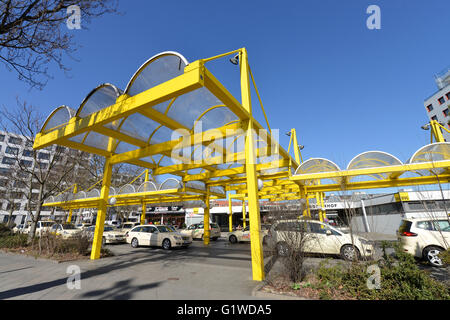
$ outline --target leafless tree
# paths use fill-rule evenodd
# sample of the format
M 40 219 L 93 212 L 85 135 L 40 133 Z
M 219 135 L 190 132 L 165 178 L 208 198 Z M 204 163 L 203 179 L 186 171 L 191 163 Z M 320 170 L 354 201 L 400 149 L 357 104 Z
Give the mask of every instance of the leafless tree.
M 76 175 L 72 173 L 82 157 L 80 154 L 72 154 L 65 148 L 57 147 L 53 148 L 47 153 L 32 149 L 34 138 L 39 131 L 43 122 L 43 116 L 38 112 L 36 108 L 26 103 L 22 103 L 18 101 L 18 107 L 12 110 L 5 107 L 0 111 L 1 121 L 4 131 L 9 132 L 10 137 L 7 143 L 10 150 L 10 158 L 17 171 L 17 175 L 21 183 L 24 188 L 27 200 L 27 210 L 31 218 L 31 227 L 29 235 L 30 241 L 35 237 L 36 225 L 39 220 L 43 205 L 45 200 L 71 185 L 72 181 Z M 19 152 L 18 144 L 23 144 L 25 147 L 23 152 Z M 11 141 L 14 136 L 12 132 L 16 135 L 16 140 Z
M 99 17 L 107 13 L 117 12 L 118 0 L 0 0 L 0 60 L 10 70 L 15 71 L 20 79 L 25 81 L 33 87 L 43 88 L 51 76 L 48 72 L 48 63 L 54 63 L 65 72 L 69 70 L 63 60 L 64 55 L 70 57 L 77 48 L 73 40 L 74 33 L 66 25 L 67 21 L 73 16 L 72 6 L 78 6 L 83 28 L 90 23 L 92 18 Z

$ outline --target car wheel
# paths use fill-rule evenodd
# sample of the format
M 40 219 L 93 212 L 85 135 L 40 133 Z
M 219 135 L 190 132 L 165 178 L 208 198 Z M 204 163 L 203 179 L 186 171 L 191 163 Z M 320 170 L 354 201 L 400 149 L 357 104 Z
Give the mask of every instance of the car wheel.
M 268 242 L 268 236 L 264 236 L 263 239 L 263 244 L 267 244 Z
M 102 239 L 102 247 L 106 245 L 106 240 L 104 236 Z
M 164 239 L 162 243 L 162 248 L 165 250 L 169 250 L 171 247 L 171 243 L 169 239 Z
M 444 263 L 440 257 L 439 256 L 439 255 L 442 251 L 443 250 L 437 247 L 429 247 L 424 250 L 424 256 L 425 258 L 428 262 L 430 264 L 434 267 L 444 267 Z
M 213 241 L 217 241 L 218 237 L 213 237 L 215 238 L 212 238 Z
M 234 244 L 238 242 L 237 237 L 233 235 L 232 234 L 229 238 L 230 243 Z
M 287 256 L 289 252 L 289 248 L 287 244 L 284 242 L 279 242 L 277 245 L 277 251 L 278 255 L 283 257 Z
M 343 259 L 347 261 L 352 261 L 359 260 L 360 258 L 360 254 L 358 248 L 352 245 L 344 245 L 341 249 L 340 253 L 342 258 Z
M 139 247 L 139 243 L 137 238 L 133 238 L 131 242 L 131 246 L 134 248 L 138 248 Z

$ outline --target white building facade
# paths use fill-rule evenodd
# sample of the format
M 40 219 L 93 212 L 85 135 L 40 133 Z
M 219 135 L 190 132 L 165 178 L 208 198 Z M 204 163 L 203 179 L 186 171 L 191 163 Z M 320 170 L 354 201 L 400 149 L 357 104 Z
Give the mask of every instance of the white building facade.
M 450 130 L 450 116 L 449 112 L 450 102 L 450 68 L 448 68 L 434 77 L 438 88 L 438 91 L 432 95 L 432 96 L 425 100 L 424 104 L 429 120 L 435 120 L 442 124 L 446 129 Z M 450 141 L 450 134 L 443 129 L 443 134 L 446 141 Z

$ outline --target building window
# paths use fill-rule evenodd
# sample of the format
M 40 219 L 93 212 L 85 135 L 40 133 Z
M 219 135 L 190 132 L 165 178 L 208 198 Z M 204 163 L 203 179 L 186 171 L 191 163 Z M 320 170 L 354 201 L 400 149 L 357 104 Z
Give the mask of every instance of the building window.
M 26 140 L 25 145 L 27 147 L 33 147 L 33 143 L 34 145 L 33 141 L 27 140 Z
M 33 150 L 24 150 L 22 154 L 24 157 L 33 157 Z
M 47 163 L 39 163 L 39 165 L 40 169 L 44 169 L 43 170 L 47 169 L 48 165 Z
M 450 101 L 450 93 L 449 91 L 446 95 L 448 101 L 449 99 Z
M 56 148 L 56 152 L 58 153 L 62 153 L 66 152 L 66 148 L 62 146 L 57 146 Z
M 15 159 L 13 158 L 8 157 L 4 157 L 2 161 L 2 164 L 6 164 L 11 165 L 15 164 Z
M 0 168 L 0 175 L 2 176 L 9 175 L 11 173 L 11 169 L 7 168 Z
M 447 108 L 443 110 L 444 117 L 445 115 L 447 117 L 449 113 L 449 109 Z
M 27 167 L 31 167 L 32 165 L 32 161 L 28 160 L 21 160 L 20 163 L 22 166 Z
M 440 97 L 438 100 L 439 104 L 442 105 L 445 101 L 444 97 Z
M 431 116 L 431 120 L 433 120 L 437 121 L 437 119 L 438 121 L 437 116 L 433 116 L 432 118 Z
M 19 148 L 10 147 L 8 146 L 5 151 L 5 153 L 13 155 L 18 155 L 19 152 Z
M 39 153 L 38 158 L 44 160 L 49 160 L 50 158 L 50 154 L 46 153 Z
M 5 139 L 5 135 L 0 135 L 0 142 L 3 142 Z
M 426 108 L 428 112 L 430 112 L 434 109 L 433 108 L 432 104 L 431 104 L 426 107 Z
M 8 142 L 14 144 L 18 145 L 22 144 L 23 140 L 22 142 L 22 139 L 14 137 L 9 137 Z

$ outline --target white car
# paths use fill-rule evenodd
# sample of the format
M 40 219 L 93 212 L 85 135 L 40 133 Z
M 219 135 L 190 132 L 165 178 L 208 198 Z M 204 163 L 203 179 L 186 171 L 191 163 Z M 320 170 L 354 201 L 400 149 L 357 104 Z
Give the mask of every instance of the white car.
M 82 231 L 74 226 L 73 224 L 53 224 L 50 230 L 50 233 L 60 236 L 64 239 L 72 239 L 76 237 L 81 234 Z
M 179 230 L 180 234 L 186 235 L 192 237 L 192 239 L 199 239 L 203 240 L 204 231 L 204 227 L 202 222 L 197 224 L 193 224 L 188 227 L 185 229 Z M 214 241 L 216 241 L 221 235 L 221 231 L 219 226 L 215 223 L 210 223 L 210 239 Z
M 268 243 L 272 245 L 280 256 L 286 256 L 291 248 L 297 248 L 301 246 L 305 253 L 313 253 L 331 255 L 339 255 L 345 260 L 352 261 L 363 257 L 366 258 L 372 256 L 374 252 L 374 247 L 370 241 L 359 236 L 353 235 L 347 234 L 319 221 L 311 220 L 301 219 L 299 220 L 287 220 L 275 222 L 270 229 L 268 236 Z
M 166 250 L 175 247 L 188 247 L 192 243 L 192 239 L 190 236 L 175 232 L 167 226 L 163 225 L 141 225 L 135 227 L 129 231 L 126 241 L 134 248 L 141 246 L 156 246 L 161 247 Z
M 442 251 L 449 249 L 450 237 L 450 225 L 449 220 L 444 217 L 442 218 L 407 218 L 403 219 L 397 233 L 400 242 L 404 251 L 413 255 L 418 258 L 427 260 L 432 266 L 439 267 L 443 267 L 444 264 L 439 255 Z
M 40 236 L 44 233 L 51 232 L 51 227 L 56 223 L 52 221 L 38 221 L 36 225 L 36 230 L 35 235 L 39 237 Z M 28 226 L 23 226 L 18 232 L 25 234 L 29 234 L 31 230 L 31 224 L 26 225 Z
M 12 229 L 12 230 L 14 234 L 19 233 L 19 234 L 23 233 L 24 229 L 25 229 L 25 225 L 21 224 L 16 226 Z
M 125 243 L 126 241 L 126 237 L 124 233 L 111 226 L 107 225 L 105 225 L 103 230 L 102 245 L 113 243 Z M 93 240 L 96 226 L 90 226 L 85 229 L 82 232 L 84 236 L 86 236 L 89 240 Z
M 237 230 L 232 232 L 228 234 L 228 238 L 230 243 L 245 242 L 250 242 L 251 240 L 250 231 L 249 226 L 247 226 L 242 230 Z M 261 224 L 261 229 L 260 236 L 262 240 L 262 241 L 265 245 L 267 242 L 268 237 L 267 237 L 270 227 L 271 226 Z
M 129 231 L 136 226 L 140 225 L 140 223 L 138 222 L 126 222 L 124 223 L 115 230 L 118 231 L 122 233 L 125 237 L 127 236 Z

